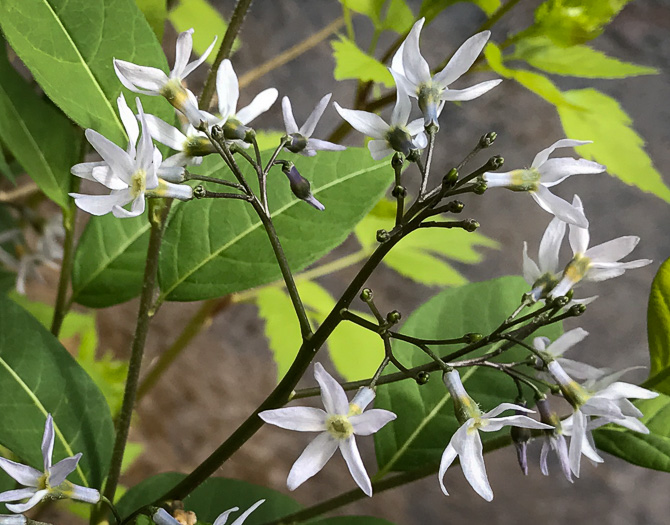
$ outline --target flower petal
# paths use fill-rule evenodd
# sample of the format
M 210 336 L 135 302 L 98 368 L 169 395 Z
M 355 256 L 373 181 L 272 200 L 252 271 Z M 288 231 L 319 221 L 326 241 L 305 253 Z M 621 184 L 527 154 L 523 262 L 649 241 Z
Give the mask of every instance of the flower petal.
M 545 436 L 542 446 L 540 454 L 540 469 L 543 475 L 548 476 L 549 474 L 547 459 L 549 450 L 551 449 L 550 442 L 550 438 Z
M 652 399 L 658 397 L 658 393 L 633 384 L 622 382 L 615 382 L 606 387 L 606 388 L 598 393 L 598 396 L 613 400 L 625 398 L 640 399 Z
M 48 494 L 48 490 L 44 489 L 36 492 L 34 494 L 26 503 L 22 504 L 6 504 L 7 509 L 15 513 L 23 513 L 27 511 L 35 506 L 43 500 Z
M 529 192 L 536 202 L 546 211 L 550 212 L 560 219 L 570 224 L 574 224 L 584 228 L 588 227 L 588 221 L 583 213 L 561 198 L 554 195 L 543 185 L 539 184 L 536 191 Z
M 86 137 L 89 142 L 102 158 L 110 167 L 115 175 L 117 176 L 127 184 L 131 184 L 131 176 L 134 171 L 134 163 L 126 151 L 122 149 L 108 139 L 92 129 L 87 129 L 85 132 Z
M 117 104 L 120 117 L 129 138 L 129 146 L 132 146 L 133 150 L 136 146 L 139 135 L 139 128 L 137 120 L 128 105 L 122 92 L 117 99 Z
M 131 209 L 127 210 L 120 205 L 114 206 L 112 210 L 113 215 L 118 218 L 127 218 L 136 217 L 144 213 L 145 207 L 145 197 L 144 193 L 140 193 L 132 202 Z
M 20 489 L 11 490 L 0 493 L 0 502 L 4 502 L 19 501 L 31 497 L 38 491 L 34 488 L 22 488 Z
M 299 130 L 302 135 L 308 138 L 312 136 L 318 123 L 322 116 L 331 98 L 332 92 L 323 96 L 303 125 Z
M 75 199 L 75 204 L 81 209 L 86 212 L 97 216 L 104 215 L 111 212 L 116 205 L 121 206 L 127 204 L 132 199 L 129 190 L 121 190 L 117 193 L 113 193 L 109 195 L 91 195 L 72 193 L 68 194 Z
M 169 80 L 168 76 L 161 70 L 153 67 L 140 66 L 126 61 L 114 59 L 113 63 L 116 74 L 122 84 L 128 89 L 137 93 L 149 95 L 160 95 L 161 90 Z
M 358 131 L 375 139 L 385 139 L 385 134 L 389 129 L 389 125 L 380 117 L 376 114 L 358 110 L 353 110 L 342 108 L 335 101 L 334 106 L 342 118 Z
M 288 407 L 272 410 L 263 411 L 258 414 L 261 419 L 267 423 L 286 429 L 298 431 L 324 431 L 327 414 L 321 409 L 309 407 Z
M 488 188 L 499 187 L 508 187 L 513 185 L 513 180 L 514 170 L 509 172 L 501 172 L 497 173 L 489 172 L 485 172 L 482 176 L 486 182 Z
M 351 474 L 356 483 L 367 496 L 372 497 L 372 491 L 371 482 L 363 464 L 360 454 L 356 445 L 354 436 L 351 436 L 340 442 L 339 447 Z
M 49 482 L 51 486 L 58 486 L 65 481 L 66 477 L 75 470 L 79 461 L 83 453 L 79 453 L 74 456 L 66 458 L 53 465 L 49 470 Z
M 482 51 L 487 42 L 490 37 L 490 31 L 483 31 L 467 39 L 454 54 L 442 71 L 436 74 L 433 80 L 441 86 L 446 87 L 462 76 L 466 72 L 470 69 L 475 61 Z
M 399 86 L 396 93 L 396 101 L 391 118 L 391 126 L 396 126 L 405 127 L 408 121 L 411 111 L 411 102 L 406 92 Z M 394 76 L 398 74 L 392 72 Z
M 55 433 L 54 431 L 52 414 L 48 414 L 46 419 L 45 424 L 41 447 L 44 468 L 44 472 L 46 472 L 52 467 L 52 457 L 54 446 Z
M 519 411 L 527 413 L 535 413 L 532 409 L 527 408 L 517 404 L 507 403 L 502 403 L 490 411 L 481 415 L 482 419 L 488 419 L 493 418 L 497 416 L 503 412 L 508 410 L 512 410 Z
M 586 250 L 585 255 L 590 258 L 593 263 L 612 262 L 618 261 L 632 252 L 639 242 L 640 238 L 636 236 L 623 236 L 616 239 L 611 240 L 593 247 Z
M 413 84 L 417 86 L 422 83 L 428 82 L 431 78 L 429 65 L 422 56 L 420 52 L 419 44 L 420 33 L 426 18 L 420 18 L 413 26 L 404 42 L 402 61 L 404 72 L 404 76 Z
M 324 368 L 318 361 L 314 366 L 314 375 L 320 387 L 322 401 L 328 415 L 347 415 L 349 410 L 349 405 L 345 391 L 342 387 Z
M 320 434 L 308 445 L 292 467 L 287 479 L 287 486 L 290 491 L 294 490 L 303 483 L 321 470 L 325 464 L 332 456 L 338 447 L 338 441 L 327 432 Z
M 151 114 L 146 114 L 145 119 L 147 130 L 153 139 L 177 151 L 183 151 L 187 140 L 187 138 L 183 133 L 173 126 L 165 122 L 161 119 Z
M 244 125 L 248 124 L 261 114 L 269 110 L 278 97 L 278 91 L 274 88 L 268 88 L 257 95 L 250 104 L 237 112 L 237 117 Z
M 428 139 L 426 133 L 422 132 L 418 133 L 414 139 L 413 139 L 412 143 L 415 149 L 425 149 L 428 144 Z
M 537 265 L 528 255 L 528 247 L 527 242 L 524 241 L 524 246 L 522 254 L 523 262 L 523 274 L 524 278 L 528 284 L 532 286 L 542 274 L 539 269 Z
M 290 100 L 287 96 L 284 96 L 282 100 L 282 112 L 285 129 L 288 134 L 298 133 L 299 129 L 294 117 Z
M 566 231 L 566 223 L 558 218 L 555 217 L 549 224 L 542 237 L 539 248 L 539 265 L 541 273 L 549 273 L 553 274 L 557 272 L 559 268 L 559 256 L 560 250 Z
M 551 344 L 546 350 L 555 357 L 561 356 L 566 351 L 573 346 L 580 342 L 588 336 L 588 332 L 581 328 L 577 328 L 564 333 Z
M 385 140 L 370 140 L 368 143 L 368 148 L 374 160 L 380 160 L 395 152 L 388 144 Z
M 543 429 L 547 430 L 553 428 L 552 426 L 535 420 L 523 415 L 515 415 L 490 419 L 488 425 L 480 427 L 480 431 L 490 432 L 494 432 L 506 426 L 511 426 L 534 429 Z
M 153 515 L 152 518 L 153 522 L 157 525 L 182 525 L 178 521 L 163 508 L 159 508 Z M 237 510 L 237 508 L 234 509 Z
M 495 87 L 502 82 L 502 79 L 496 79 L 483 82 L 470 87 L 459 90 L 447 89 L 442 93 L 440 97 L 442 101 L 450 101 L 454 102 L 459 101 L 469 101 L 477 98 L 483 95 Z
M 313 138 L 309 138 L 307 144 L 307 148 L 310 148 L 316 151 L 342 151 L 346 150 L 346 146 L 332 143 L 327 141 Z
M 571 438 L 569 450 L 569 458 L 571 470 L 576 477 L 579 477 L 582 451 L 583 444 L 585 440 L 586 424 L 586 417 L 580 410 L 576 410 L 572 416 L 572 420 Z
M 606 167 L 597 163 L 583 159 L 561 158 L 549 159 L 538 168 L 541 183 L 548 187 L 551 187 L 558 184 L 570 176 L 574 175 L 589 174 L 595 174 L 604 172 Z
M 446 488 L 444 484 L 444 477 L 448 469 L 451 465 L 457 456 L 457 452 L 450 442 L 443 452 L 441 459 L 438 477 L 442 491 L 445 495 L 449 495 Z
M 182 78 L 182 74 L 187 64 L 191 54 L 193 45 L 192 35 L 194 30 L 192 28 L 182 32 L 178 36 L 176 44 L 175 60 L 173 68 L 170 75 L 171 78 Z
M 198 59 L 192 62 L 185 67 L 181 75 L 181 79 L 185 78 L 200 65 L 205 61 L 210 54 L 214 47 L 217 41 L 217 36 L 215 36 L 213 41 L 210 45 L 205 51 Z
M 592 380 L 601 378 L 606 371 L 581 362 L 564 358 L 558 358 L 557 360 L 568 375 L 576 379 L 583 380 L 591 379 Z
M 381 409 L 371 409 L 362 414 L 349 417 L 349 421 L 353 426 L 355 435 L 370 435 L 376 432 L 388 423 L 396 419 L 397 415 L 387 410 Z
M 225 525 L 230 514 L 239 510 L 239 507 L 234 507 L 232 508 L 227 510 L 220 514 L 216 519 L 213 525 Z
M 461 467 L 466 479 L 472 487 L 481 497 L 487 501 L 492 501 L 493 497 L 493 493 L 488 480 L 485 468 L 482 442 L 478 431 L 474 431 L 466 434 L 466 438 L 460 442 L 460 450 L 456 447 L 459 454 Z
M 216 87 L 218 99 L 219 112 L 224 123 L 231 116 L 235 114 L 239 95 L 239 85 L 237 77 L 233 69 L 232 64 L 229 59 L 225 59 L 222 63 L 217 73 Z
M 553 144 L 547 148 L 539 152 L 535 157 L 532 163 L 531 167 L 536 168 L 546 162 L 549 156 L 554 150 L 558 148 L 569 147 L 574 147 L 592 143 L 592 141 L 584 141 L 568 139 L 560 139 Z
M 256 510 L 259 506 L 265 502 L 265 499 L 261 499 L 255 503 L 251 506 L 238 517 L 231 525 L 242 525 L 251 513 Z

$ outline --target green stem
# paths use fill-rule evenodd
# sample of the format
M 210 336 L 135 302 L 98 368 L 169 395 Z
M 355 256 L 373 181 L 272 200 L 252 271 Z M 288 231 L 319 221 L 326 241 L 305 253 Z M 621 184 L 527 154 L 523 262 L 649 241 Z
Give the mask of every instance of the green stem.
M 70 199 L 68 207 L 63 209 L 63 226 L 65 230 L 65 237 L 63 247 L 63 258 L 61 264 L 58 286 L 53 318 L 52 319 L 51 332 L 54 336 L 58 337 L 70 303 L 67 301 L 67 294 L 74 260 L 75 246 L 75 222 L 78 209 L 74 203 L 74 199 Z M 71 189 L 75 192 L 78 190 L 80 179 L 75 177 Z
M 116 508 L 112 502 L 106 497 L 102 496 L 101 498 L 101 502 L 107 506 L 111 511 L 114 516 L 117 525 L 120 525 L 122 520 Z
M 189 321 L 179 336 L 167 350 L 161 354 L 157 362 L 140 383 L 137 394 L 137 401 L 138 403 L 155 385 L 164 373 L 181 353 L 202 330 L 210 324 L 213 318 L 217 313 L 226 308 L 232 303 L 231 296 L 229 295 L 219 299 L 205 301 L 195 314 Z
M 150 321 L 158 267 L 159 255 L 165 223 L 171 202 L 160 199 L 149 199 L 149 218 L 151 225 L 149 242 L 142 289 L 136 327 L 131 349 L 131 353 L 123 400 L 116 426 L 116 437 L 113 449 L 109 472 L 103 495 L 111 501 L 114 500 L 120 475 L 122 462 L 127 440 L 138 387 L 140 370 Z
M 217 72 L 223 60 L 230 56 L 233 44 L 240 30 L 242 24 L 253 0 L 238 0 L 232 15 L 227 29 L 205 83 L 199 102 L 199 108 L 204 110 L 208 109 L 215 90 Z
M 367 497 L 360 489 L 354 489 L 321 503 L 284 517 L 264 524 L 265 525 L 291 525 L 304 522 L 328 512 L 340 508 Z M 385 479 L 372 482 L 373 492 L 377 494 L 433 475 L 438 472 L 438 465 L 428 464 L 414 470 L 408 471 Z M 507 446 L 512 443 L 510 435 L 505 435 L 486 441 L 483 446 L 485 454 Z M 452 466 L 458 462 L 457 460 Z

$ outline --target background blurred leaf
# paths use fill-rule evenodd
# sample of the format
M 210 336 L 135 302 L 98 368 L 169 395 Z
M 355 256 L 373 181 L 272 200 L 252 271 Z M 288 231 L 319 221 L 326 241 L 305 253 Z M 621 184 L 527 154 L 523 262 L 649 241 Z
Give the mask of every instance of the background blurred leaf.
M 333 77 L 337 80 L 356 79 L 366 82 L 371 81 L 380 83 L 387 87 L 393 87 L 395 84 L 392 76 L 385 65 L 363 51 L 352 41 L 341 35 L 340 39 L 331 41 L 336 64 Z
M 575 148 L 578 153 L 585 158 L 594 160 L 607 166 L 608 173 L 617 177 L 627 184 L 636 186 L 644 191 L 652 193 L 670 203 L 670 188 L 665 184 L 661 175 L 654 167 L 650 158 L 644 150 L 644 139 L 632 128 L 632 121 L 616 100 L 594 89 L 571 90 L 564 93 L 565 99 L 572 105 L 557 107 L 566 137 L 592 140 L 593 144 Z
M 166 17 L 167 17 L 167 9 L 166 0 L 135 0 L 137 5 L 144 15 L 147 21 L 154 32 L 159 42 L 162 42 Z
M 16 185 L 15 176 L 12 169 L 7 160 L 5 154 L 5 150 L 2 141 L 0 141 L 0 173 L 6 178 L 13 184 Z M 0 62 L 2 59 L 0 57 Z
M 648 338 L 651 366 L 649 379 L 645 382 L 645 386 L 670 395 L 670 259 L 667 259 L 660 267 L 653 281 L 649 298 L 647 317 Z M 667 436 L 670 437 L 670 431 Z
M 457 3 L 462 2 L 467 0 L 423 0 L 420 10 L 419 17 L 426 17 L 426 24 L 429 23 L 446 8 Z M 483 10 L 487 16 L 491 16 L 501 5 L 501 0 L 469 0 L 469 3 L 475 4 Z
M 552 74 L 590 78 L 622 78 L 641 75 L 658 74 L 658 69 L 624 62 L 584 45 L 575 45 L 567 48 L 557 46 L 547 37 L 525 38 L 516 43 L 514 53 L 504 60 L 524 60 L 534 67 Z
M 442 381 L 440 372 L 435 372 L 426 385 L 420 386 L 415 381 L 407 380 L 379 386 L 375 407 L 388 409 L 396 413 L 399 417 L 374 435 L 378 464 L 381 470 L 411 470 L 427 464 L 438 465 L 442 453 L 453 433 L 459 426 L 453 413 L 453 405 L 447 390 Z M 469 332 L 490 333 L 520 304 L 522 294 L 529 289 L 522 277 L 503 277 L 485 282 L 467 284 L 461 287 L 443 291 L 418 308 L 405 322 L 401 330 L 405 334 L 432 339 L 459 337 Z M 513 381 L 495 370 L 471 368 L 460 372 L 466 389 L 483 410 L 489 410 L 503 402 L 513 402 L 518 393 Z M 394 354 L 407 367 L 415 367 L 431 360 L 417 348 L 401 341 L 394 341 Z M 543 335 L 553 340 L 561 334 L 560 322 L 538 330 L 532 337 Z M 513 361 L 526 357 L 527 351 L 516 347 L 504 353 L 501 361 Z M 483 443 L 498 438 L 501 433 L 482 433 Z M 457 347 L 432 347 L 441 356 Z M 468 358 L 481 355 L 491 347 L 468 354 Z M 391 365 L 387 373 L 397 371 Z
M 28 464 L 39 467 L 43 464 L 40 446 L 46 417 L 49 412 L 53 415 L 56 432 L 54 455 L 55 461 L 82 451 L 83 456 L 77 469 L 70 478 L 74 482 L 99 488 L 107 471 L 114 435 L 112 421 L 108 407 L 101 393 L 88 376 L 56 339 L 30 314 L 6 297 L 0 297 L 0 386 L 3 393 L 2 409 L 0 413 L 0 442 Z
M 405 0 L 339 0 L 345 7 L 353 11 L 368 17 L 377 31 L 390 30 L 400 34 L 407 32 L 412 26 L 414 22 L 414 15 Z
M 66 117 L 40 97 L 26 81 L 14 70 L 2 48 L 4 42 L 0 38 L 0 137 L 6 146 L 44 193 L 52 200 L 64 209 L 67 205 L 71 178 L 70 167 L 77 162 L 81 137 Z M 1 171 L 11 176 L 9 166 Z
M 168 71 L 164 53 L 154 34 L 133 0 L 115 0 L 112 5 L 106 0 L 3 0 L 0 4 L 0 25 L 9 43 L 47 95 L 74 121 L 83 128 L 92 128 L 125 147 L 126 135 L 116 111 L 116 99 L 122 88 L 114 72 L 112 59 L 116 58 Z M 173 118 L 174 111 L 167 102 L 158 97 L 145 97 L 145 111 L 163 118 Z
M 640 419 L 650 430 L 650 434 L 643 434 L 613 425 L 607 426 L 594 431 L 594 437 L 598 448 L 638 466 L 666 472 L 670 472 L 670 399 L 667 395 L 661 394 L 657 398 L 649 400 L 641 400 L 634 403 L 645 415 Z

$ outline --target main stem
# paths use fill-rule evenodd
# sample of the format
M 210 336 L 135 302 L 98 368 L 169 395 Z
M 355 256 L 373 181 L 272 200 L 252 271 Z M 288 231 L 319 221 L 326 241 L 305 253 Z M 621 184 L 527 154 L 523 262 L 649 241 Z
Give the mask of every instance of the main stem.
M 222 61 L 230 56 L 233 44 L 238 34 L 245 17 L 251 5 L 252 0 L 238 0 L 233 12 L 231 19 L 208 76 L 199 101 L 199 109 L 208 109 L 215 90 L 217 73 Z
M 63 226 L 65 230 L 65 237 L 63 247 L 63 257 L 61 264 L 57 294 L 51 328 L 51 333 L 58 338 L 68 308 L 67 294 L 74 259 L 75 245 L 75 221 L 77 212 L 77 208 L 72 198 L 67 208 L 63 210 Z M 78 179 L 73 185 L 79 186 L 79 180 Z M 73 191 L 77 191 L 76 187 Z
M 116 426 L 116 437 L 113 449 L 109 472 L 103 495 L 113 503 L 120 475 L 122 462 L 128 436 L 132 413 L 135 403 L 139 380 L 140 371 L 152 310 L 160 250 L 165 222 L 170 205 L 170 201 L 152 199 L 150 203 L 149 214 L 151 225 L 149 242 L 142 289 L 135 333 L 131 349 L 131 353 L 123 400 Z

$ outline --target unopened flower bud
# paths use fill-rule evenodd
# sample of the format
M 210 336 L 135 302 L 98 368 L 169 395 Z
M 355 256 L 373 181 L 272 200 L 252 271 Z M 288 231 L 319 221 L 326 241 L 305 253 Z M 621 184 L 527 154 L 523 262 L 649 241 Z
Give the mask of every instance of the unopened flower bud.
M 308 180 L 301 176 L 296 167 L 291 163 L 283 164 L 282 170 L 289 180 L 291 189 L 294 195 L 300 199 L 308 203 L 318 210 L 322 211 L 326 208 L 311 194 L 311 186 Z
M 415 380 L 418 385 L 426 385 L 430 378 L 430 374 L 425 371 L 421 371 L 417 373 Z
M 368 302 L 372 301 L 373 297 L 373 293 L 371 289 L 367 288 L 365 288 L 361 291 L 360 298 L 361 300 L 367 303 Z
M 225 123 L 223 127 L 223 136 L 228 140 L 239 140 L 246 141 L 247 133 L 251 130 L 237 119 L 230 117 Z
M 489 132 L 481 137 L 480 140 L 480 145 L 482 148 L 486 148 L 491 146 L 495 140 L 496 140 L 497 136 L 496 132 Z
M 443 179 L 442 184 L 445 187 L 451 187 L 455 185 L 458 180 L 459 174 L 457 169 L 456 168 L 452 168 L 445 176 Z
M 586 305 L 582 304 L 575 304 L 570 308 L 569 313 L 574 316 L 579 316 L 583 314 L 586 310 Z
M 401 313 L 396 310 L 394 310 L 388 313 L 386 318 L 388 322 L 392 324 L 396 324 L 400 321 L 401 317 Z
M 567 305 L 570 300 L 570 297 L 566 296 L 559 296 L 554 299 L 552 303 L 552 306 L 557 307 L 562 307 Z M 570 291 L 568 293 L 571 295 Z
M 377 231 L 376 235 L 376 239 L 379 243 L 383 243 L 389 240 L 390 236 L 389 232 L 387 230 L 381 229 Z
M 401 168 L 404 164 L 405 158 L 403 154 L 399 152 L 396 152 L 393 156 L 391 162 L 392 167 L 395 169 Z
M 289 141 L 286 146 L 286 149 L 293 153 L 299 153 L 306 148 L 308 143 L 308 139 L 303 135 L 299 133 L 293 133 L 287 137 L 288 141 Z
M 451 201 L 448 205 L 448 211 L 452 213 L 459 213 L 463 210 L 464 206 L 464 203 L 460 201 L 456 200 L 455 201 Z
M 211 135 L 213 139 L 217 141 L 221 141 L 224 137 L 224 133 L 222 128 L 218 125 L 214 125 L 211 129 Z
M 488 189 L 488 185 L 485 181 L 481 181 L 473 188 L 473 192 L 477 195 L 482 195 Z
M 469 333 L 464 336 L 464 342 L 468 344 L 476 343 L 477 342 L 484 338 L 483 334 L 479 333 Z
M 392 191 L 392 196 L 396 198 L 403 198 L 405 197 L 407 193 L 405 187 L 401 186 L 395 186 Z
M 193 194 L 194 198 L 199 199 L 204 198 L 206 195 L 206 189 L 201 185 L 199 185 L 194 188 L 193 189 Z
M 488 170 L 496 170 L 500 168 L 504 163 L 504 159 L 501 155 L 498 155 L 491 157 L 487 163 L 486 168 Z
M 477 220 L 472 219 L 468 219 L 464 221 L 463 222 L 463 229 L 468 232 L 473 232 L 480 227 L 480 225 Z

